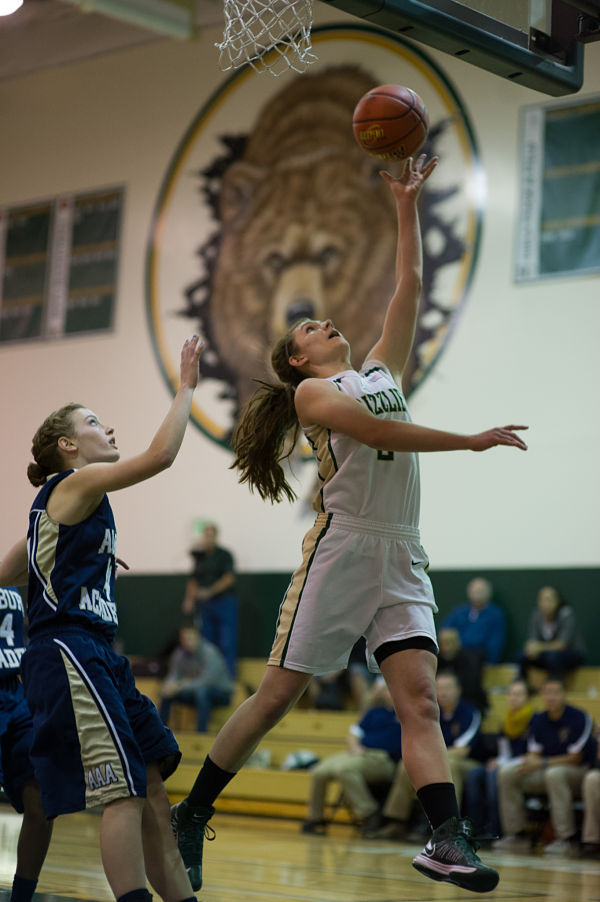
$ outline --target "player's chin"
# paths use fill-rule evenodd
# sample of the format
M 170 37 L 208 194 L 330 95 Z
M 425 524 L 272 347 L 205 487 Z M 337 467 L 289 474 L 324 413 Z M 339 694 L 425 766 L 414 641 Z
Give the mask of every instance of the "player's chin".
M 108 462 L 117 462 L 120 458 L 120 453 L 119 449 L 115 447 L 111 447 L 107 459 Z

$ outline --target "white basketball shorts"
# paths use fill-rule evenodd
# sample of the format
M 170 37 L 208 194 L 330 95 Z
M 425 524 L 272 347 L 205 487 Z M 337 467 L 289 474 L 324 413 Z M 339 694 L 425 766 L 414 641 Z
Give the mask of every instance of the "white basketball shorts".
M 420 636 L 428 637 L 437 645 L 433 614 L 437 611 L 430 579 L 426 572 L 429 562 L 421 545 L 418 529 L 368 521 L 337 514 L 319 514 L 314 525 L 303 539 L 303 563 L 294 573 L 280 607 L 275 638 L 268 663 L 308 673 L 320 674 L 346 668 L 352 646 L 362 634 L 366 637 L 370 669 L 378 671 L 372 655 L 385 642 Z

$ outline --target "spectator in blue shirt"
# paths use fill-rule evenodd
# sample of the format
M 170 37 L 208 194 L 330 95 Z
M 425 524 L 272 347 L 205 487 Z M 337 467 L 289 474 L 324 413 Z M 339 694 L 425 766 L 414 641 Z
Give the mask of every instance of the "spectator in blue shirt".
M 582 784 L 593 745 L 591 717 L 585 711 L 567 704 L 564 684 L 558 679 L 548 679 L 541 690 L 545 710 L 533 716 L 529 728 L 528 751 L 523 758 L 500 768 L 498 776 L 500 812 L 504 837 L 495 844 L 501 848 L 523 848 L 527 842 L 526 829 L 525 794 L 546 794 L 549 800 L 551 821 L 557 839 L 545 847 L 545 853 L 568 855 L 573 850 L 576 831 L 573 804 L 574 798 L 581 798 Z
M 338 780 L 341 784 L 344 797 L 357 821 L 363 824 L 363 832 L 371 830 L 380 823 L 379 804 L 369 788 L 371 784 L 392 782 L 396 765 L 401 756 L 401 726 L 397 718 L 389 691 L 382 678 L 374 684 L 369 697 L 369 707 L 358 724 L 351 727 L 348 739 L 348 751 L 330 756 L 318 763 L 311 771 L 311 787 L 308 806 L 308 816 L 302 827 L 303 832 L 323 834 L 325 830 L 324 812 L 327 786 L 333 780 Z
M 478 650 L 485 663 L 496 664 L 501 661 L 506 635 L 506 625 L 503 610 L 491 601 L 492 595 L 492 586 L 488 580 L 478 577 L 469 582 L 466 589 L 467 602 L 456 607 L 443 621 L 442 628 L 454 628 L 459 632 L 462 648 Z
M 436 689 L 437 699 L 440 710 L 440 724 L 444 741 L 448 750 L 449 763 L 457 797 L 460 803 L 465 776 L 472 769 L 478 766 L 479 762 L 469 757 L 478 745 L 480 738 L 479 730 L 481 722 L 481 714 L 475 707 L 461 698 L 460 684 L 456 675 L 450 672 L 444 672 L 436 677 Z M 404 839 L 415 794 L 404 765 L 400 762 L 396 769 L 393 783 L 384 805 L 383 814 L 386 820 L 385 825 L 372 833 L 367 832 L 368 838 L 389 839 Z

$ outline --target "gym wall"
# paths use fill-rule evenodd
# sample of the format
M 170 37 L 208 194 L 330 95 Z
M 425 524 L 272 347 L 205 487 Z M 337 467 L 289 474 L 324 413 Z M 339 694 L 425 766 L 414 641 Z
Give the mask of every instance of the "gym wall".
M 519 117 L 523 107 L 552 100 L 424 47 L 456 92 L 473 126 L 485 185 L 481 235 L 469 293 L 439 361 L 410 399 L 415 422 L 465 433 L 508 423 L 530 424 L 528 453 L 499 448 L 485 454 L 460 453 L 422 455 L 422 531 L 442 609 L 460 599 L 469 573 L 490 573 L 519 624 L 523 605 L 531 605 L 538 585 L 561 581 L 585 623 L 598 592 L 598 546 L 597 387 L 600 376 L 598 278 L 592 275 L 516 284 L 513 278 L 520 172 Z M 3 123 L 0 206 L 7 208 L 65 193 L 118 185 L 125 186 L 115 330 L 95 336 L 0 345 L 0 414 L 3 424 L 3 469 L 0 553 L 24 534 L 33 491 L 25 476 L 33 432 L 50 411 L 70 400 L 83 401 L 114 427 L 123 456 L 131 455 L 147 445 L 168 407 L 171 395 L 161 372 L 148 323 L 146 285 L 148 247 L 159 193 L 178 146 L 203 105 L 229 78 L 218 70 L 213 44 L 220 31 L 210 30 L 195 44 L 167 40 L 0 83 L 0 113 Z M 156 630 L 178 605 L 195 521 L 210 518 L 221 525 L 221 542 L 235 553 L 248 629 L 241 632 L 252 645 L 242 653 L 264 653 L 282 587 L 298 562 L 301 538 L 313 519 L 305 500 L 314 476 L 310 464 L 297 465 L 299 503 L 268 505 L 238 485 L 228 450 L 191 425 L 175 465 L 159 477 L 113 496 L 121 554 L 133 571 L 119 583 L 123 635 L 132 652 L 152 645 L 137 617 Z M 594 96 L 600 82 L 600 44 L 586 46 L 586 80 L 581 95 Z M 317 23 L 355 23 L 359 20 L 319 8 Z M 272 89 L 264 75 L 251 81 L 256 93 Z

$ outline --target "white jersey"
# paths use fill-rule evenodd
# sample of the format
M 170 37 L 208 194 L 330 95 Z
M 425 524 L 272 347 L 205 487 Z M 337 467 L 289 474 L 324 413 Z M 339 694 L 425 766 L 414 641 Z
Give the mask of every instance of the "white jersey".
M 418 455 L 414 452 L 378 451 L 349 437 L 319 425 L 315 425 L 303 430 L 317 458 L 320 487 L 313 502 L 313 508 L 318 512 L 341 514 L 366 520 L 418 528 L 420 505 L 420 485 Z M 403 394 L 385 364 L 375 360 L 367 360 L 359 372 L 352 370 L 343 371 L 327 379 L 341 391 L 363 403 L 375 416 L 405 422 L 411 422 Z

